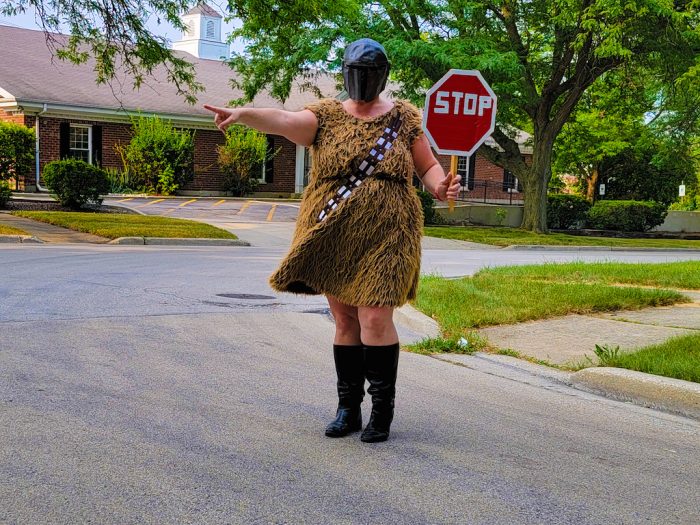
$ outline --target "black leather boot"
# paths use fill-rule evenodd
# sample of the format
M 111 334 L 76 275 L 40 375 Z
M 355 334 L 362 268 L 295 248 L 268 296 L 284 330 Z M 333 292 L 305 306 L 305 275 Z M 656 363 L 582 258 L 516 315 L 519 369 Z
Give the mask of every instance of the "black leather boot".
M 339 400 L 336 418 L 326 428 L 325 435 L 329 437 L 342 437 L 354 432 L 359 431 L 362 427 L 361 405 L 364 395 L 364 385 L 365 381 L 362 345 L 334 345 L 333 350 L 338 381 L 337 386 Z
M 389 436 L 391 423 L 393 419 L 394 409 L 395 388 L 400 347 L 399 343 L 386 346 L 371 346 L 365 345 L 364 349 L 365 355 L 365 375 L 370 384 L 367 391 L 372 397 L 372 410 L 370 420 L 361 435 L 361 441 L 370 443 L 386 441 Z

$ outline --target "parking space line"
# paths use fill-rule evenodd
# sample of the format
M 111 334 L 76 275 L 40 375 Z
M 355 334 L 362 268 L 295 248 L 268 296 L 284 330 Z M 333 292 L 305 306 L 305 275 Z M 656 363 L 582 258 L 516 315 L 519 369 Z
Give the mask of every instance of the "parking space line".
M 252 201 L 246 201 L 239 210 L 236 215 L 241 215 L 250 205 Z
M 183 207 L 189 204 L 197 201 L 197 199 L 191 199 L 191 200 L 184 202 L 178 205 L 178 207 Z
M 277 207 L 277 204 L 273 204 L 271 208 L 268 213 L 266 220 L 271 222 Z
M 212 207 L 215 207 L 220 205 L 226 202 L 227 201 L 223 199 L 213 204 Z
M 167 199 L 155 199 L 143 204 L 136 207 L 141 208 L 154 204 L 165 201 Z

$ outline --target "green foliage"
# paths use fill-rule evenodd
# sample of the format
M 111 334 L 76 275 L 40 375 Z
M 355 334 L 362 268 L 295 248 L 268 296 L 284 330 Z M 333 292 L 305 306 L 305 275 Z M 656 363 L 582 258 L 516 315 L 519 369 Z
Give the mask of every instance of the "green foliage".
M 666 205 L 649 201 L 616 201 L 606 200 L 596 202 L 588 212 L 588 223 L 590 227 L 597 229 L 636 232 L 645 232 L 663 223 L 667 213 Z
M 248 47 L 230 61 L 241 77 L 235 84 L 243 90 L 246 101 L 266 87 L 278 98 L 286 99 L 297 76 L 309 79 L 312 68 L 324 67 L 337 71 L 345 44 L 355 39 L 370 35 L 385 45 L 392 64 L 392 80 L 400 86 L 398 95 L 422 104 L 425 90 L 452 68 L 479 69 L 498 97 L 498 125 L 492 136 L 499 147 L 482 146 L 480 152 L 524 181 L 526 203 L 523 227 L 536 231 L 545 231 L 546 187 L 551 176 L 552 144 L 586 90 L 606 72 L 638 66 L 653 72 L 661 85 L 673 87 L 677 78 L 695 68 L 700 41 L 694 5 L 663 0 L 573 2 L 566 0 L 451 1 L 447 2 L 343 0 L 336 2 L 297 0 L 276 3 L 274 9 L 259 0 L 231 0 L 232 13 L 244 22 L 231 36 L 242 38 Z M 533 133 L 533 163 L 525 164 L 514 137 L 514 127 Z
M 141 116 L 133 121 L 133 136 L 129 144 L 117 146 L 117 150 L 121 156 L 126 177 L 135 188 L 143 188 L 146 192 L 167 195 L 171 194 L 193 179 L 194 139 L 194 132 L 175 129 L 171 123 L 156 116 L 149 117 Z
M 156 73 L 160 79 L 169 81 L 191 104 L 196 101 L 195 95 L 204 88 L 197 82 L 193 65 L 171 51 L 167 38 L 155 34 L 146 27 L 150 20 L 167 23 L 180 30 L 185 30 L 180 16 L 189 10 L 196 2 L 185 0 L 145 0 L 137 2 L 118 1 L 114 2 L 97 2 L 90 0 L 3 0 L 0 4 L 0 15 L 10 17 L 21 14 L 30 9 L 35 12 L 36 21 L 47 35 L 47 42 L 59 58 L 78 64 L 87 62 L 92 56 L 97 83 L 104 84 L 109 82 L 122 72 L 126 72 L 133 80 L 134 88 L 140 88 L 146 76 Z M 59 38 L 59 34 L 70 34 L 68 39 Z
M 566 194 L 550 194 L 548 197 L 548 203 L 547 214 L 548 228 L 557 229 L 580 229 L 585 225 L 587 214 L 591 206 L 589 202 L 581 196 Z
M 634 148 L 630 148 L 617 155 L 605 159 L 601 164 L 601 182 L 606 184 L 605 199 L 652 200 L 668 205 L 678 199 L 678 186 L 684 181 L 694 180 L 693 163 L 685 149 L 653 137 L 649 137 L 645 140 L 640 140 Z
M 695 211 L 700 210 L 700 195 L 687 195 L 684 197 L 682 197 L 677 201 L 673 203 L 669 206 L 669 210 L 678 211 Z
M 98 167 L 77 159 L 65 159 L 67 160 L 53 161 L 46 165 L 43 172 L 43 178 L 47 186 L 63 206 L 74 209 L 78 209 L 88 203 L 101 204 L 102 200 L 99 196 L 108 192 L 109 185 L 105 171 Z
M 258 178 L 254 176 L 256 172 L 259 173 L 267 157 L 267 140 L 265 134 L 244 126 L 237 125 L 227 128 L 225 144 L 218 147 L 218 163 L 225 177 L 225 188 L 235 196 L 244 196 L 254 192 L 258 184 Z
M 433 196 L 429 192 L 421 190 L 417 190 L 417 193 L 420 200 L 423 212 L 424 221 L 424 225 L 431 224 L 443 224 L 445 221 L 437 212 L 435 208 L 435 202 Z
M 22 125 L 14 123 L 0 121 L 0 180 L 7 180 L 11 178 L 19 179 L 28 175 L 33 165 L 35 157 L 35 135 L 33 130 Z
M 0 208 L 4 208 L 10 198 L 12 193 L 9 184 L 5 181 L 0 181 Z
M 615 361 L 617 360 L 620 354 L 620 347 L 618 346 L 612 347 L 608 345 L 600 345 L 596 344 L 594 352 L 599 361 L 600 366 L 614 366 Z
M 122 194 L 126 194 L 138 192 L 145 192 L 143 188 L 138 186 L 138 185 L 130 176 L 130 172 L 126 170 L 120 170 L 116 168 L 108 167 L 109 168 L 104 168 L 106 173 L 109 184 L 109 193 Z

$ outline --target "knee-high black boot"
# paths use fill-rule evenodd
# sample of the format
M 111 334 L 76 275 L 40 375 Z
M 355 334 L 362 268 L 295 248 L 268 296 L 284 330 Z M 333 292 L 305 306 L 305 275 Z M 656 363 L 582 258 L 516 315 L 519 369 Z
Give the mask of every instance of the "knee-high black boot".
M 329 437 L 342 437 L 352 432 L 360 430 L 362 426 L 361 405 L 364 395 L 364 385 L 365 381 L 363 349 L 362 345 L 334 345 L 333 350 L 337 376 L 337 388 L 339 400 L 336 418 L 326 428 L 325 435 Z
M 395 391 L 400 345 L 398 343 L 387 346 L 371 346 L 365 345 L 364 349 L 365 355 L 365 373 L 370 385 L 366 391 L 372 396 L 372 410 L 369 422 L 361 435 L 361 440 L 368 443 L 385 441 L 389 438 L 390 426 L 393 419 Z

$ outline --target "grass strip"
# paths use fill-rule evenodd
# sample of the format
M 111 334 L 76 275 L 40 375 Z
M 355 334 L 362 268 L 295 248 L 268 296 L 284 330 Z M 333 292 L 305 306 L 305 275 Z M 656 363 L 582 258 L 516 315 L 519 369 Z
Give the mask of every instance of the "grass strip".
M 599 358 L 601 366 L 609 366 L 628 369 L 658 375 L 700 383 L 700 334 L 675 337 L 663 343 L 649 346 L 630 353 L 620 353 L 614 349 L 606 349 L 596 353 Z
M 496 227 L 488 227 L 430 226 L 424 228 L 424 234 L 427 236 L 461 240 L 500 246 L 508 246 L 517 244 L 530 245 L 592 246 L 637 247 L 670 248 L 689 248 L 700 249 L 700 240 L 668 239 L 632 239 L 612 237 L 597 237 L 579 236 L 560 233 L 541 234 L 516 228 Z
M 20 229 L 0 224 L 0 235 L 29 235 L 28 233 Z
M 80 212 L 57 212 L 23 211 L 12 214 L 82 232 L 89 233 L 111 239 L 122 237 L 153 237 L 176 238 L 210 238 L 237 239 L 235 235 L 225 230 L 203 223 L 188 220 L 165 217 L 119 214 Z
M 674 304 L 691 300 L 675 290 L 639 288 L 632 285 L 699 288 L 700 261 L 654 264 L 605 263 L 578 263 L 513 266 L 483 269 L 473 276 L 460 279 L 447 279 L 437 276 L 422 276 L 415 307 L 439 322 L 446 338 L 460 337 L 477 328 L 493 325 L 517 323 L 571 314 L 585 314 Z M 619 283 L 633 286 L 615 286 Z
M 581 262 L 565 263 L 548 263 L 536 265 L 494 267 L 480 271 L 488 274 L 509 280 L 518 279 L 534 279 L 565 283 L 569 282 L 578 283 L 627 284 L 685 289 L 700 289 L 700 261 L 681 261 L 669 263 L 620 263 L 612 262 L 590 263 Z
M 470 329 L 493 325 L 517 323 L 575 313 L 582 314 L 667 305 L 690 300 L 680 293 L 669 290 L 656 290 L 583 283 L 566 283 L 548 282 L 526 279 L 508 281 L 498 277 L 482 274 L 468 278 L 449 280 L 433 276 L 423 276 L 415 305 L 419 310 L 438 321 L 446 336 L 456 336 Z

